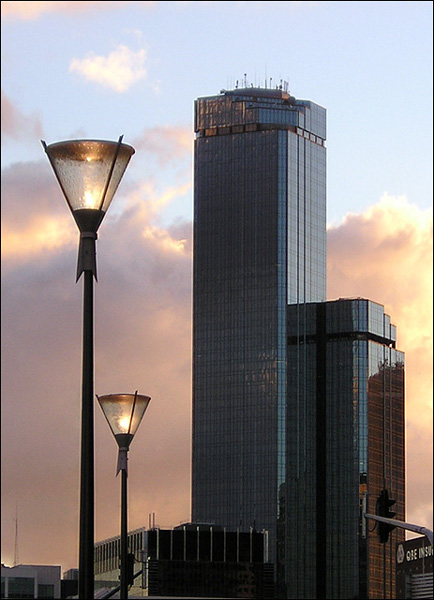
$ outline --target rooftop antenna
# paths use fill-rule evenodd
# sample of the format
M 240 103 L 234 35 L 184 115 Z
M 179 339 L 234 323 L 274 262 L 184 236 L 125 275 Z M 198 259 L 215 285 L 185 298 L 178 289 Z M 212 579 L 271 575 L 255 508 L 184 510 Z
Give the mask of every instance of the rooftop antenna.
M 15 537 L 14 556 L 14 560 L 13 565 L 14 567 L 18 565 L 19 563 L 18 542 L 18 523 L 17 506 L 16 506 L 15 527 Z

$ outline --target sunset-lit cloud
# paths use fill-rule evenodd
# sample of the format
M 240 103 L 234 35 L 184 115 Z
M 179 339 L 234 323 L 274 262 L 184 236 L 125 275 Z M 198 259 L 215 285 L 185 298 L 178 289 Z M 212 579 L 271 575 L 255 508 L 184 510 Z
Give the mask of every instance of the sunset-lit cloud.
M 70 224 L 68 223 L 66 218 L 52 218 L 44 216 L 33 221 L 30 228 L 23 228 L 18 232 L 2 227 L 1 251 L 2 259 L 7 260 L 13 257 L 16 261 L 32 257 L 46 249 L 51 250 L 61 247 L 65 244 L 65 240 L 72 241 Z
M 182 252 L 185 248 L 187 241 L 186 239 L 173 239 L 166 231 L 154 226 L 148 226 L 143 232 L 143 237 L 147 239 L 152 240 L 154 244 L 158 244 L 161 248 L 173 252 Z
M 72 219 L 67 210 L 66 206 L 56 198 L 59 194 L 54 181 L 47 185 L 47 175 L 42 173 L 40 163 L 20 163 L 2 171 L 2 209 L 1 232 L 1 253 L 3 268 L 8 269 L 13 268 L 18 264 L 30 263 L 45 252 L 58 250 L 64 246 L 69 246 L 76 242 L 78 235 L 71 226 Z M 29 204 L 33 206 L 29 211 Z
M 94 10 L 113 10 L 132 3 L 128 1 L 112 1 L 108 2 L 92 1 L 34 1 L 1 1 L 1 8 L 2 17 L 28 20 L 35 19 L 44 14 L 53 13 L 68 13 L 72 14 Z M 154 1 L 143 1 L 135 3 L 149 8 L 157 3 Z
M 5 502 L 17 507 L 20 521 L 21 562 L 31 564 L 35 543 L 41 551 L 39 562 L 73 567 L 76 563 L 76 538 L 79 449 L 80 381 L 81 281 L 75 284 L 75 265 L 78 237 L 76 226 L 59 196 L 60 192 L 48 164 L 13 165 L 4 175 L 2 200 L 4 217 L 2 223 L 5 238 L 2 261 L 3 372 L 2 381 L 3 391 L 2 416 L 10 425 L 2 434 L 4 467 L 1 475 L 7 483 L 3 488 Z M 120 214 L 108 214 L 100 229 L 98 244 L 98 283 L 95 288 L 96 322 L 95 392 L 99 394 L 139 390 L 153 398 L 140 432 L 136 437 L 130 462 L 131 528 L 147 525 L 148 513 L 155 512 L 159 524 L 169 526 L 189 519 L 191 305 L 191 223 L 180 223 L 164 229 L 158 225 L 159 209 L 177 195 L 174 187 L 160 203 L 156 197 L 151 208 L 145 211 L 146 196 L 127 186 L 118 190 L 119 199 L 125 210 Z M 104 419 L 96 406 L 96 539 L 116 535 L 118 528 L 118 481 L 115 477 L 116 450 Z M 60 225 L 57 234 L 60 244 L 49 243 L 50 219 Z M 50 530 L 50 543 L 40 549 L 40 537 Z M 60 443 L 46 444 L 47 436 L 54 431 Z M 4 513 L 4 536 L 12 523 Z M 45 507 L 41 514 L 34 511 L 36 506 Z M 2 558 L 10 562 L 7 547 Z M 47 494 L 53 501 L 53 508 L 47 504 Z
M 152 178 L 139 182 L 137 186 L 129 192 L 128 198 L 124 198 L 123 205 L 125 211 L 133 211 L 140 216 L 141 221 L 151 223 L 159 223 L 161 217 L 165 209 L 175 200 L 191 191 L 191 181 L 182 182 L 178 185 L 167 186 L 167 187 L 159 185 L 155 179 Z
M 146 77 L 146 70 L 145 65 L 147 54 L 145 49 L 141 49 L 136 52 L 121 44 L 120 46 L 106 57 L 104 56 L 97 56 L 93 53 L 82 59 L 75 58 L 71 61 L 70 68 L 70 72 L 76 72 L 84 77 L 85 79 L 109 88 L 119 93 L 124 93 L 129 90 L 132 85 L 138 81 Z
M 74 283 L 77 238 L 76 227 L 58 197 L 59 192 L 48 165 L 34 164 L 12 166 L 4 175 L 4 228 L 7 240 L 2 272 L 3 346 L 3 421 L 11 422 L 2 435 L 4 466 L 2 474 L 8 485 L 3 494 L 8 505 L 19 508 L 23 562 L 32 562 L 32 552 L 46 531 L 50 531 L 51 544 L 43 548 L 39 560 L 48 564 L 61 562 L 64 568 L 76 567 L 79 415 L 80 409 L 81 282 Z M 156 191 L 154 183 L 142 181 L 140 187 L 119 189 L 122 213 L 107 214 L 100 230 L 98 244 L 98 283 L 95 288 L 95 392 L 99 394 L 138 391 L 153 398 L 130 452 L 130 529 L 148 525 L 148 515 L 155 512 L 157 524 L 166 528 L 190 519 L 191 383 L 191 222 L 160 226 L 160 213 L 192 184 Z M 410 205 L 405 199 L 386 196 L 362 214 L 348 215 L 343 223 L 328 230 L 328 298 L 362 296 L 383 304 L 398 328 L 398 347 L 405 352 L 407 374 L 408 520 L 430 527 L 431 506 L 427 473 L 432 437 L 430 410 L 432 395 L 432 288 L 432 216 Z M 103 416 L 96 405 L 96 539 L 100 540 L 118 534 L 118 481 L 115 477 L 116 447 Z M 59 246 L 50 242 L 50 213 L 60 229 L 52 238 L 64 240 Z M 47 220 L 46 243 L 39 243 L 33 232 Z M 61 442 L 52 447 L 46 442 L 54 428 Z M 54 501 L 48 507 L 47 494 Z M 39 513 L 35 506 L 47 506 Z M 7 526 L 13 528 L 13 514 Z M 27 210 L 31 195 L 32 211 Z
M 2 18 L 29 20 L 34 20 L 46 14 L 58 13 L 61 14 L 76 14 L 94 11 L 107 11 L 119 9 L 131 4 L 137 5 L 147 9 L 154 7 L 160 3 L 157 1 L 140 1 L 132 2 L 127 0 L 106 2 L 94 1 L 40 1 L 36 0 L 24 1 L 10 1 L 6 0 L 1 2 L 1 8 Z M 251 9 L 269 9 L 270 5 L 274 4 L 278 5 L 282 3 L 269 1 L 249 2 L 239 1 L 232 3 L 243 9 L 245 4 L 249 4 Z M 286 8 L 292 10 L 307 7 L 315 7 L 325 2 L 307 1 L 290 1 L 284 3 Z M 198 4 L 207 6 L 217 4 L 216 2 L 208 1 L 195 2 L 182 0 L 172 3 L 181 6 L 196 5 Z
M 407 468 L 408 514 L 409 521 L 432 528 L 432 503 L 429 491 L 432 480 L 432 429 L 433 389 L 432 369 L 433 357 L 433 228 L 432 209 L 423 211 L 407 202 L 406 198 L 384 195 L 380 201 L 361 214 L 349 214 L 340 225 L 328 229 L 328 297 L 332 299 L 340 297 L 364 297 L 384 305 L 386 312 L 397 327 L 397 347 L 406 354 L 406 425 L 408 460 Z
M 1 122 L 2 144 L 6 141 L 6 138 L 23 139 L 30 139 L 33 137 L 41 137 L 42 133 L 42 125 L 40 119 L 36 116 L 26 115 L 22 113 L 6 95 L 2 89 L 1 96 Z
M 140 137 L 134 140 L 133 145 L 138 150 L 142 150 L 153 153 L 158 159 L 159 164 L 163 166 L 171 161 L 182 158 L 191 157 L 193 148 L 193 134 L 191 128 L 176 126 L 162 126 L 150 128 L 144 131 Z
M 396 198 L 385 195 L 378 204 L 370 208 L 363 215 L 348 215 L 341 225 L 328 229 L 328 274 L 329 278 L 328 297 L 333 298 L 339 296 L 366 296 L 384 305 L 393 322 L 397 325 L 399 345 L 407 352 L 414 353 L 421 371 L 429 375 L 428 366 L 432 361 L 432 336 L 433 310 L 432 287 L 433 281 L 432 258 L 432 210 L 423 211 L 411 205 L 403 198 Z M 432 404 L 432 396 L 416 394 L 411 401 Z M 420 414 L 417 418 L 424 420 L 422 405 Z

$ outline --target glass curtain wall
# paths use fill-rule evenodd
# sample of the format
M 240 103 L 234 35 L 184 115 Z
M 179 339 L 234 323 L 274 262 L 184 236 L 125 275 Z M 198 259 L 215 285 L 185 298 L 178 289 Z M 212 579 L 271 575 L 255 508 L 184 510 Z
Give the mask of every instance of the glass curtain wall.
M 325 299 L 325 110 L 313 103 L 297 100 L 282 90 L 248 89 L 223 92 L 220 96 L 197 99 L 195 115 L 194 267 L 193 274 L 193 416 L 192 519 L 197 522 L 212 522 L 230 528 L 269 530 L 270 560 L 275 561 L 278 522 L 282 530 L 287 458 L 287 378 L 286 307 L 289 302 L 321 301 Z
M 404 354 L 395 348 L 396 332 L 382 306 L 364 299 L 357 299 L 288 307 L 288 379 L 294 384 L 288 387 L 288 412 L 294 419 L 288 419 L 287 442 L 287 525 L 285 543 L 282 547 L 287 571 L 285 577 L 290 598 L 393 598 L 395 593 L 395 543 L 405 538 L 402 530 L 395 529 L 387 546 L 380 544 L 376 531 L 371 531 L 366 540 L 361 537 L 361 511 L 363 496 L 367 494 L 369 512 L 375 512 L 376 498 L 385 487 L 396 502 L 397 518 L 405 521 L 404 407 Z

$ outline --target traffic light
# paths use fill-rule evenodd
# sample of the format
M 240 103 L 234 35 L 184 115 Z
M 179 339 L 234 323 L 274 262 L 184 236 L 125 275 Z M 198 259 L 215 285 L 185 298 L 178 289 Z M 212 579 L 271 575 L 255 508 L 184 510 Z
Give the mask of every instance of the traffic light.
M 387 489 L 383 489 L 380 494 L 377 500 L 376 507 L 376 515 L 379 516 L 391 519 L 396 515 L 396 512 L 392 512 L 388 509 L 396 503 L 396 501 L 389 498 L 389 494 Z M 396 526 L 378 521 L 377 523 L 379 538 L 381 543 L 387 543 L 389 536 L 389 534 Z
M 127 556 L 127 581 L 129 586 L 133 585 L 134 579 L 134 571 L 135 557 L 133 553 L 128 553 Z

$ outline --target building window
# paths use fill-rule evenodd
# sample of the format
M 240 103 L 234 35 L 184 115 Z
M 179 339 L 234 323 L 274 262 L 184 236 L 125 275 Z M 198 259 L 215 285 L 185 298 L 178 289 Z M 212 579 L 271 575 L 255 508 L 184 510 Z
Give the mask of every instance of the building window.
M 41 598 L 48 599 L 53 599 L 55 598 L 54 593 L 54 584 L 38 584 L 38 598 L 43 599 Z
M 34 590 L 34 578 L 20 577 L 10 577 L 8 581 L 8 598 L 14 598 L 25 599 L 29 598 L 32 599 L 35 597 Z

